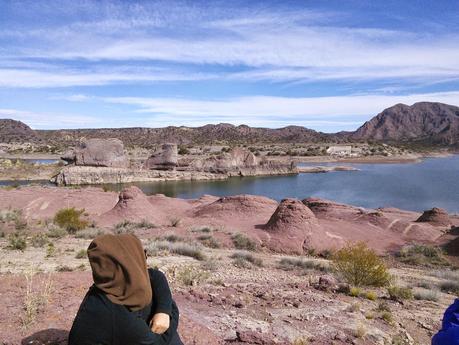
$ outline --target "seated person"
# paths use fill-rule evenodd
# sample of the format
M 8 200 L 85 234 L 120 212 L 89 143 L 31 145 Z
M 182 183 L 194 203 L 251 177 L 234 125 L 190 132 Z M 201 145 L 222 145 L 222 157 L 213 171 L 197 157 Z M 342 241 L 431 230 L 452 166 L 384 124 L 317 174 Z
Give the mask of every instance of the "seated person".
M 445 312 L 442 323 L 442 328 L 432 339 L 432 345 L 459 345 L 459 299 L 456 299 L 453 304 L 448 307 Z
M 69 335 L 69 345 L 183 345 L 177 332 L 179 316 L 178 308 L 172 298 L 168 283 L 164 275 L 159 270 L 147 269 L 146 257 L 139 239 L 131 234 L 114 235 L 108 234 L 97 237 L 90 243 L 88 250 L 88 256 L 92 270 L 94 283 L 89 289 L 78 311 Z

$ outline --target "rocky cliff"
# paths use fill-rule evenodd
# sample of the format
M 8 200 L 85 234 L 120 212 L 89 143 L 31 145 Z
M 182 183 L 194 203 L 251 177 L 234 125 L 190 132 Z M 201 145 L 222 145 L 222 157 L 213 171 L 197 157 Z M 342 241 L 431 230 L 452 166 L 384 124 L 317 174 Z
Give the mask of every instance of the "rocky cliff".
M 420 102 L 410 106 L 403 104 L 398 104 L 385 110 L 366 123 L 350 135 L 350 139 L 359 140 L 402 141 L 418 141 L 426 143 L 446 145 L 459 145 L 459 107 L 440 103 Z

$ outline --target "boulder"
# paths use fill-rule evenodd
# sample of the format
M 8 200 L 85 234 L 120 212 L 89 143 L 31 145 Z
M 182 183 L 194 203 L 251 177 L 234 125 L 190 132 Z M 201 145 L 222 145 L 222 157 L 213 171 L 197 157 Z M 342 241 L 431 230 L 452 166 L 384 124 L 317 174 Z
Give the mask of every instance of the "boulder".
M 336 280 L 333 276 L 329 275 L 323 275 L 319 277 L 319 282 L 317 283 L 315 287 L 320 290 L 325 291 L 332 291 L 336 290 L 338 285 Z
M 178 165 L 178 150 L 176 144 L 168 143 L 164 144 L 151 155 L 145 162 L 144 166 L 146 169 L 161 170 L 174 170 Z
M 83 141 L 75 148 L 66 153 L 61 158 L 71 164 L 79 166 L 112 167 L 113 168 L 127 168 L 129 165 L 129 161 L 125 155 L 123 142 L 121 140 L 112 138 L 113 139 L 91 139 Z
M 425 222 L 435 226 L 451 226 L 451 220 L 448 213 L 443 209 L 434 207 L 432 209 L 424 211 L 422 215 L 415 221 L 418 222 Z
M 264 228 L 270 235 L 267 245 L 268 248 L 277 252 L 303 254 L 306 249 L 316 249 L 316 240 L 313 234 L 317 232 L 321 232 L 320 226 L 315 216 L 310 209 L 299 200 L 295 199 L 283 199 L 269 220 L 265 225 Z

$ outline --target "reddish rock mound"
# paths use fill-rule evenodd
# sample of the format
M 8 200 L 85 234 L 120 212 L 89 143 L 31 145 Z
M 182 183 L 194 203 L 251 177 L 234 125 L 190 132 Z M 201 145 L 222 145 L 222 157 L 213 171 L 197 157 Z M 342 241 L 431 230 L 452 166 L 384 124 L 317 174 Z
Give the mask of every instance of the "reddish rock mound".
M 449 216 L 447 212 L 443 209 L 434 207 L 430 210 L 426 210 L 416 221 L 417 222 L 426 222 L 432 224 L 430 225 L 439 226 L 449 226 L 452 224 Z
M 328 200 L 324 199 L 316 198 L 311 197 L 303 200 L 303 204 L 307 206 L 318 218 L 323 218 L 344 219 L 348 220 L 349 219 L 355 218 L 361 215 L 362 209 L 354 206 L 343 204 Z
M 330 248 L 341 244 L 336 238 L 329 236 L 329 234 L 323 231 L 318 222 L 316 217 L 312 211 L 299 200 L 295 199 L 284 199 L 281 202 L 264 227 L 264 228 L 270 235 L 267 241 L 267 247 L 272 250 L 277 252 L 302 254 L 305 250 L 310 249 L 321 250 Z
M 223 197 L 211 203 L 196 208 L 194 215 L 200 217 L 205 216 L 220 217 L 249 216 L 253 216 L 259 213 L 273 212 L 277 206 L 277 202 L 266 197 L 249 195 L 238 195 L 234 196 Z
M 125 219 L 133 221 L 147 220 L 156 223 L 158 220 L 157 213 L 153 205 L 149 201 L 146 195 L 136 186 L 131 186 L 124 189 L 119 195 L 119 199 L 114 208 L 101 216 L 101 224 L 113 224 Z

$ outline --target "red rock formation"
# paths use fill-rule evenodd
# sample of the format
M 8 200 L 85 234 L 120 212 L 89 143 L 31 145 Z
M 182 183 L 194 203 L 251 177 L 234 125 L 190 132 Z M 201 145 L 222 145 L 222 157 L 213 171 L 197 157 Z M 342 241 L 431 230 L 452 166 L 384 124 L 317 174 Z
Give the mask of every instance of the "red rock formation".
M 339 240 L 329 236 L 323 231 L 317 219 L 312 211 L 300 201 L 296 199 L 283 199 L 264 227 L 265 230 L 269 233 L 270 237 L 267 242 L 267 247 L 277 252 L 292 253 L 302 254 L 309 249 L 321 250 L 333 248 L 341 244 Z
M 145 161 L 144 167 L 148 169 L 167 170 L 173 170 L 177 167 L 178 163 L 178 152 L 176 144 L 163 144 L 160 149 L 159 149 L 151 156 Z
M 443 226 L 447 227 L 451 226 L 451 221 L 449 216 L 445 209 L 438 208 L 434 207 L 434 208 L 424 211 L 424 213 L 415 221 L 418 222 L 426 222 L 432 225 L 437 226 Z

